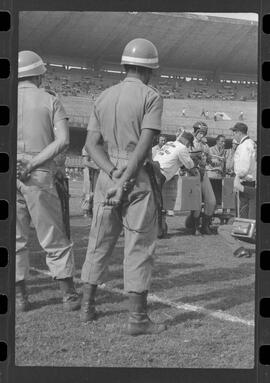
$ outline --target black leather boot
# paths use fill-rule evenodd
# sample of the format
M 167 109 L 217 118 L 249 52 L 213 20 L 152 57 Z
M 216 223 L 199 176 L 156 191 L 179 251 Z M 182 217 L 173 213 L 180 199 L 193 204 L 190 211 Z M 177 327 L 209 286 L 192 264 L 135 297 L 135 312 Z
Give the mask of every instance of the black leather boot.
M 16 282 L 15 287 L 16 285 L 16 311 L 19 312 L 25 312 L 29 310 L 30 310 L 30 303 L 28 299 L 28 295 L 26 287 L 25 280 L 21 280 L 23 281 Z
M 162 332 L 167 329 L 166 325 L 162 324 L 155 323 L 151 321 L 147 314 L 147 291 L 141 293 L 129 292 L 129 317 L 127 331 L 128 334 L 133 336 L 147 334 L 157 334 Z
M 194 235 L 196 235 L 197 232 L 200 228 L 200 216 L 196 217 L 194 216 L 194 212 L 191 212 L 189 216 L 187 217 L 185 222 L 186 230 L 187 234 Z
M 201 234 L 211 235 L 215 233 L 211 230 L 210 225 L 212 220 L 212 216 L 207 215 L 203 214 L 202 219 L 202 225 L 200 230 L 201 232 Z
M 95 297 L 96 293 L 97 285 L 90 284 L 86 282 L 83 286 L 83 296 L 81 306 L 81 315 L 80 317 L 82 322 L 88 322 L 97 319 L 97 313 L 95 307 Z
M 63 295 L 63 307 L 65 311 L 74 311 L 79 309 L 80 307 L 80 298 L 78 294 L 75 289 L 74 283 L 72 277 L 71 277 L 63 279 L 59 279 L 59 281 L 60 289 Z
M 198 217 L 194 217 L 193 220 L 193 226 L 190 230 L 190 234 L 195 235 L 196 235 L 200 228 L 200 216 Z

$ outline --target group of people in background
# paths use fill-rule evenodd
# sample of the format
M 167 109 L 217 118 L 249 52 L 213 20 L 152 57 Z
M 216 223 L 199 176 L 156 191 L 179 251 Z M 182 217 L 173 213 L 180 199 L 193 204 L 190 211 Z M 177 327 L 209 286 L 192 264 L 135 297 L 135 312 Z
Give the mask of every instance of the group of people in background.
M 198 121 L 193 126 L 193 135 L 182 128 L 177 133 L 175 142 L 166 142 L 166 136 L 160 135 L 158 144 L 152 148 L 152 153 L 153 161 L 159 163 L 161 173 L 165 176 L 163 184 L 184 169 L 188 175 L 193 175 L 200 174 L 201 184 L 202 199 L 204 203 L 204 214 L 199 211 L 191 211 L 188 222 L 188 226 L 192 234 L 196 234 L 199 229 L 202 234 L 212 234 L 211 226 L 211 222 L 216 206 L 216 197 L 213 188 L 213 184 L 214 180 L 221 180 L 225 177 L 234 177 L 234 187 L 235 191 L 239 192 L 240 202 L 240 216 L 243 218 L 255 218 L 254 211 L 256 198 L 255 197 L 256 165 L 256 143 L 247 136 L 248 129 L 247 125 L 241 122 L 237 123 L 231 129 L 233 134 L 232 145 L 230 149 L 225 149 L 226 140 L 224 135 L 218 135 L 216 138 L 216 144 L 211 147 L 208 146 L 206 137 L 208 129 L 206 123 L 202 121 Z M 187 142 L 185 136 L 189 134 L 192 135 Z M 240 184 L 246 186 L 245 191 L 242 187 L 238 188 Z M 202 217 L 202 224 L 200 227 L 201 215 Z
M 200 116 L 201 117 L 206 118 L 204 119 L 208 120 L 210 119 L 210 115 L 209 111 L 204 108 L 203 108 L 201 113 Z M 223 118 L 223 113 L 215 112 L 214 111 L 213 118 L 213 119 L 215 122 L 219 120 L 220 118 L 219 119 L 220 115 L 222 120 Z M 242 111 L 240 111 L 238 118 L 239 121 L 244 121 L 244 112 Z M 181 115 L 181 117 L 186 117 L 188 116 L 185 106 L 182 110 Z

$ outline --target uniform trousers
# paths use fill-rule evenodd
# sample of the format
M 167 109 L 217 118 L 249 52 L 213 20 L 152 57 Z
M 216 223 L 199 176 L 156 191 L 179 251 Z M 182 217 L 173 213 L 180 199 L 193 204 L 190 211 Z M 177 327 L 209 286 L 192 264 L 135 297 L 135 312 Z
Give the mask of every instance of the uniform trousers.
M 201 187 L 202 199 L 204 203 L 204 214 L 208 216 L 212 216 L 214 214 L 216 203 L 216 199 L 211 183 L 207 174 L 205 173 L 201 182 Z M 200 212 L 201 211 L 195 211 L 195 216 L 199 216 Z
M 203 179 L 201 183 L 202 194 L 202 198 L 204 202 L 204 213 L 209 216 L 212 216 L 214 213 L 216 204 L 216 200 L 211 183 L 207 174 L 205 173 L 203 177 Z
M 106 281 L 109 263 L 118 238 L 124 226 L 124 238 L 125 238 L 123 267 L 124 279 L 124 290 L 127 292 L 136 292 L 140 293 L 150 288 L 151 278 L 153 266 L 155 245 L 158 229 L 157 210 L 149 177 L 143 166 L 137 174 L 135 184 L 131 191 L 126 193 L 122 203 L 119 207 L 105 206 L 103 204 L 108 189 L 113 186 L 113 182 L 106 173 L 100 171 L 96 186 L 94 197 L 94 205 L 92 225 L 90 231 L 88 247 L 81 277 L 82 281 L 91 284 L 100 284 Z M 117 166 L 124 164 L 123 160 L 114 161 Z
M 256 193 L 255 182 L 251 182 L 245 181 L 241 184 L 245 187 L 243 192 L 239 192 L 240 208 L 240 217 L 243 218 L 252 219 L 256 219 Z
M 30 179 L 25 182 L 17 181 L 16 226 L 16 282 L 26 279 L 29 273 L 29 251 L 27 247 L 30 231 L 30 223 L 32 222 L 37 234 L 38 239 L 41 246 L 46 252 L 46 263 L 54 279 L 61 279 L 74 276 L 74 258 L 72 249 L 73 245 L 71 241 L 67 238 L 64 227 L 60 201 L 55 187 L 52 172 L 40 170 L 36 170 L 31 173 Z

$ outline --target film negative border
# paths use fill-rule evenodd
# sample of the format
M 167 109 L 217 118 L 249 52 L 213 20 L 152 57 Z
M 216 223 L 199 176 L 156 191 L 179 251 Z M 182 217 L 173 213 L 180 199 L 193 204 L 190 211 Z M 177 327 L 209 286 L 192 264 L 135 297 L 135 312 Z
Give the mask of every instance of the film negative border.
M 10 111 L 10 69 L 11 47 L 11 17 L 10 12 L 6 11 L 0 10 L 0 38 L 1 42 L 0 61 L 0 186 L 1 184 L 0 193 L 0 270 L 0 381 L 6 381 L 7 367 L 9 359 L 8 325 L 9 307 L 8 303 L 10 296 L 8 287 L 9 273 L 7 260 L 9 251 L 10 225 L 10 219 L 9 215 L 10 209 L 10 179 L 11 173 L 9 168 L 10 150 L 11 150 L 10 143 L 11 118 Z
M 269 174 L 270 163 L 269 152 L 270 132 L 268 128 L 270 119 L 270 57 L 269 47 L 270 43 L 270 5 L 268 1 L 263 0 L 260 18 L 260 40 L 259 45 L 261 60 L 259 69 L 260 81 L 261 86 L 259 90 L 259 102 L 258 137 L 260 144 L 258 155 L 261 165 L 258 171 L 259 175 L 258 180 L 258 203 L 259 209 L 257 217 L 258 240 L 260 252 L 257 262 L 256 286 L 257 290 L 257 305 L 256 309 L 257 315 L 256 338 L 257 336 L 256 349 L 256 353 L 258 361 L 257 369 L 258 367 L 257 381 L 264 383 L 268 382 L 270 378 L 270 314 L 269 310 L 270 304 L 270 243 L 269 239 L 270 219 L 270 206 L 269 202 L 270 180 Z
M 10 128 L 14 122 L 14 117 L 11 113 L 9 122 L 0 126 L 0 154 L 4 153 L 9 158 L 9 168 L 4 172 L 0 172 L 0 200 L 4 201 L 5 206 L 9 203 L 9 214 L 7 218 L 0 220 L 0 304 L 4 303 L 7 308 L 4 313 L 0 312 L 0 347 L 3 346 L 0 355 L 0 381 L 7 382 L 7 368 L 8 364 L 14 369 L 14 361 L 9 362 L 9 357 L 1 359 L 3 354 L 10 354 L 10 350 L 13 346 L 12 330 L 14 338 L 14 299 L 11 299 L 8 289 L 8 282 L 13 280 L 12 275 L 15 262 L 9 263 L 9 253 L 14 254 L 14 247 L 10 238 L 15 235 L 15 229 L 11 222 L 15 217 L 15 176 L 11 174 L 15 167 L 14 160 L 15 156 L 11 157 L 11 142 L 16 139 L 16 131 Z M 257 243 L 256 288 L 256 342 L 255 351 L 256 359 L 255 368 L 256 382 L 261 383 L 269 382 L 270 372 L 270 364 L 268 355 L 270 355 L 270 329 L 269 308 L 265 317 L 263 306 L 269 306 L 270 288 L 270 238 L 269 234 L 270 224 L 270 218 L 265 218 L 266 222 L 261 222 L 262 214 L 268 207 L 262 205 L 269 203 L 270 185 L 270 179 L 268 174 L 260 174 L 262 166 L 258 166 L 258 198 L 257 221 L 258 236 Z M 263 79 L 263 62 L 270 62 L 270 30 L 263 19 L 270 14 L 270 5 L 268 0 L 261 0 L 261 6 L 259 30 L 259 85 L 260 83 L 258 106 L 258 138 L 260 145 L 258 145 L 258 164 L 260 164 L 263 157 L 270 155 L 270 131 L 267 126 L 270 115 L 270 82 Z M 1 46 L 0 59 L 6 60 L 6 64 L 11 70 L 6 78 L 0 78 L 0 106 L 9 107 L 11 100 L 11 93 L 15 91 L 17 64 L 11 53 L 11 47 L 17 40 L 12 37 L 12 28 L 7 28 L 0 31 Z M 70 376 L 68 380 L 59 379 L 59 371 L 50 371 L 47 375 L 47 380 L 50 375 L 51 381 L 82 381 L 78 376 L 86 374 L 86 370 L 77 369 L 77 373 L 73 368 L 68 372 Z M 29 372 L 29 382 L 40 379 L 40 375 L 34 367 Z M 165 372 L 160 371 L 155 374 L 156 378 L 148 381 L 164 381 L 168 379 Z M 205 381 L 205 372 L 199 371 L 193 374 L 194 381 Z M 110 370 L 99 374 L 99 379 L 105 378 L 112 373 L 110 381 L 116 381 L 115 374 Z M 119 371 L 118 382 L 126 381 L 129 375 Z M 11 24 L 18 23 L 18 17 L 10 12 L 9 17 Z M 247 371 L 245 379 L 238 380 L 250 382 L 255 380 L 250 380 L 251 371 Z M 136 380 L 140 379 L 145 380 L 145 376 L 138 370 Z M 214 370 L 212 375 L 213 381 L 221 377 Z M 94 372 L 93 377 L 98 376 Z M 27 381 L 23 377 L 21 381 Z M 10 382 L 16 381 L 11 378 Z

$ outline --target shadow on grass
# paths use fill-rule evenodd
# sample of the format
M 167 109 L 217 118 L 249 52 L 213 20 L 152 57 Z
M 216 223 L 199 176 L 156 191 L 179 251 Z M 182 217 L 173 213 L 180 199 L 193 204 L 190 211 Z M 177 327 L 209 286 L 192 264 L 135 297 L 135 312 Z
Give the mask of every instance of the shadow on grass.
M 190 285 L 196 285 L 205 284 L 209 285 L 209 282 L 213 283 L 214 282 L 230 281 L 243 279 L 255 274 L 254 265 L 247 263 L 246 264 L 242 264 L 235 268 L 224 267 L 216 268 L 208 270 L 206 269 L 198 271 L 194 271 L 186 274 L 174 276 L 167 279 L 162 278 L 155 278 L 152 283 L 152 287 L 154 291 L 162 291 L 167 288 L 178 287 L 182 287 Z M 166 276 L 166 268 L 164 274 Z M 174 265 L 171 266 L 175 269 Z
M 30 302 L 30 310 L 26 312 L 31 312 L 47 306 L 54 306 L 62 303 L 62 299 L 58 297 L 53 297 L 45 300 L 37 301 L 31 301 L 31 296 L 29 300 Z
M 219 290 L 219 296 L 213 292 L 214 296 L 206 295 L 205 299 L 208 300 L 218 297 L 221 298 L 218 302 L 210 303 L 204 307 L 214 310 L 227 310 L 231 308 L 245 303 L 254 301 L 255 297 L 255 283 L 251 283 L 251 284 L 243 286 L 237 286 L 233 288 L 229 289 Z
M 167 328 L 171 327 L 176 326 L 180 324 L 184 324 L 186 328 L 190 321 L 201 319 L 205 318 L 205 314 L 193 312 L 187 312 L 179 314 L 178 314 L 172 319 L 168 319 L 163 322 L 165 324 L 169 327 Z M 193 327 L 192 323 L 190 323 L 190 327 Z M 203 326 L 203 323 L 201 323 L 201 326 Z

